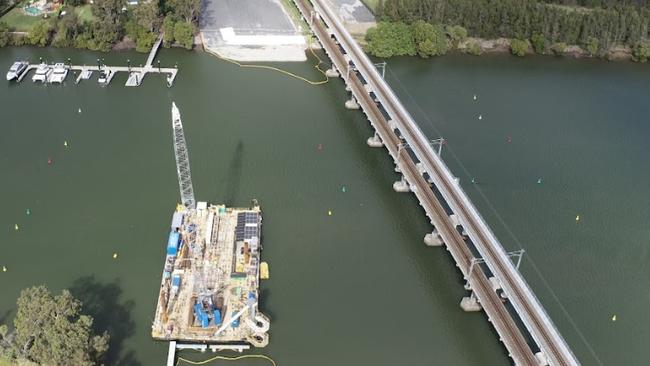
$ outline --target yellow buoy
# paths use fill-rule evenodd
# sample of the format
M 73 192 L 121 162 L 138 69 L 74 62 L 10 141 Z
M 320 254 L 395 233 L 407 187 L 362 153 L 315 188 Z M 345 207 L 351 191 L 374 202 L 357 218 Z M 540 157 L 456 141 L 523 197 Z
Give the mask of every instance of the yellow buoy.
M 68 140 L 64 141 L 64 147 L 68 148 L 66 147 L 68 147 L 68 142 L 66 141 Z
M 17 224 L 16 223 L 14 227 L 17 232 L 19 229 L 19 225 Z
M 2 268 L 3 273 L 4 272 L 8 271 L 7 270 L 7 269 L 4 265 Z
M 260 265 L 260 278 L 265 280 L 270 278 L 269 273 L 269 267 L 267 262 L 261 262 Z
M 117 259 L 118 255 L 116 252 L 114 253 L 113 253 L 112 257 L 114 258 L 112 259 Z
M 332 211 L 330 210 L 328 210 L 328 216 L 331 216 L 332 215 Z
M 611 319 L 614 323 L 617 319 L 617 316 L 615 315 L 613 315 Z
M 577 215 L 575 219 L 577 223 L 580 219 L 580 215 Z

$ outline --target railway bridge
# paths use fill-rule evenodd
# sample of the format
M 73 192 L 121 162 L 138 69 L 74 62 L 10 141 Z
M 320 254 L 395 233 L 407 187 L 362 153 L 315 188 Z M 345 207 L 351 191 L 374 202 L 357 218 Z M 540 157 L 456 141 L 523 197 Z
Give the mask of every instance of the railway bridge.
M 434 228 L 425 238 L 427 245 L 444 245 L 451 254 L 465 279 L 470 295 L 461 300 L 461 307 L 468 311 L 484 311 L 516 365 L 579 365 L 579 362 L 545 310 L 503 247 L 423 132 L 366 55 L 324 0 L 293 0 L 333 63 L 327 74 L 341 76 L 351 93 L 351 98 L 346 103 L 347 108 L 361 108 L 376 132 L 368 141 L 369 146 L 384 146 L 394 160 L 397 171 L 402 174 L 402 179 L 394 184 L 395 191 L 409 191 L 414 193 Z

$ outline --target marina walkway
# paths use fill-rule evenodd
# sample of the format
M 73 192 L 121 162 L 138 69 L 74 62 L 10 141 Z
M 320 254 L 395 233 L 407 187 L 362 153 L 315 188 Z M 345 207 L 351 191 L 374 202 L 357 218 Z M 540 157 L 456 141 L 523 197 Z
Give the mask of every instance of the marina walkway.
M 93 72 L 97 72 L 104 71 L 107 75 L 105 85 L 109 84 L 118 72 L 127 72 L 129 75 L 125 86 L 139 86 L 147 73 L 165 74 L 167 85 L 171 88 L 178 72 L 178 68 L 153 67 L 153 62 L 162 43 L 163 35 L 161 34 L 154 44 L 150 52 L 145 65 L 141 67 L 97 65 L 93 66 L 85 65 L 65 65 L 71 71 L 79 71 L 74 83 L 78 83 L 84 80 L 90 79 Z M 40 64 L 30 64 L 26 70 L 17 79 L 18 82 L 22 81 L 32 70 L 36 70 Z
M 332 73 L 338 71 L 352 93 L 352 97 L 345 105 L 350 108 L 361 107 L 377 134 L 368 141 L 370 145 L 386 147 L 403 176 L 402 180 L 394 185 L 396 190 L 414 192 L 434 227 L 433 232 L 426 237 L 430 245 L 445 244 L 466 279 L 471 295 L 460 302 L 466 310 L 484 310 L 516 365 L 580 365 L 578 361 L 535 295 L 515 266 L 501 244 L 478 212 L 446 165 L 432 147 L 428 139 L 365 54 L 329 8 L 320 0 L 294 0 L 299 10 L 312 29 L 333 63 Z

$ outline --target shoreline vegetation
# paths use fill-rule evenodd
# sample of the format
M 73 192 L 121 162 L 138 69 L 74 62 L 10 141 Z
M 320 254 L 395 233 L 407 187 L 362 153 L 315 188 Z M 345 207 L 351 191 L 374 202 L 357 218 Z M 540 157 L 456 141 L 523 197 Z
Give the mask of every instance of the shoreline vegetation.
M 591 57 L 613 60 L 630 60 L 638 62 L 646 62 L 650 56 L 650 43 L 648 39 L 650 24 L 650 1 L 646 0 L 373 0 L 369 5 L 379 20 L 376 26 L 370 29 L 365 35 L 366 51 L 376 57 L 388 58 L 394 56 L 418 55 L 423 58 L 442 55 L 454 50 L 474 55 L 509 52 L 517 56 L 536 54 L 566 56 L 578 58 Z
M 107 52 L 112 50 L 131 49 L 144 53 L 149 52 L 159 34 L 163 32 L 163 47 L 175 46 L 192 49 L 194 45 L 200 0 L 157 0 L 141 1 L 127 4 L 125 0 L 90 0 L 88 4 L 83 0 L 66 0 L 52 11 L 36 16 L 26 14 L 26 7 L 31 4 L 26 0 L 8 6 L 13 7 L 0 18 L 0 47 L 29 45 L 40 46 L 69 47 Z M 5 7 L 4 0 L 0 0 L 0 8 Z

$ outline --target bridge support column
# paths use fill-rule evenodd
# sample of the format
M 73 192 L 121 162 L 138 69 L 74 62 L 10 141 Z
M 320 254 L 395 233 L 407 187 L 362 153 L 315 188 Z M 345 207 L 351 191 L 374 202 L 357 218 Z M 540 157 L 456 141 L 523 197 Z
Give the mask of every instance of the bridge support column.
M 472 292 L 469 297 L 464 297 L 461 299 L 460 306 L 465 312 L 476 312 L 482 310 L 482 307 Z
M 406 193 L 404 192 L 409 192 L 411 191 L 409 183 L 402 177 L 401 181 L 396 181 L 393 185 L 393 189 L 397 192 Z
M 444 243 L 442 239 L 438 233 L 437 230 L 434 229 L 432 233 L 427 233 L 424 237 L 424 243 L 428 246 L 442 246 Z
M 373 147 L 383 147 L 384 145 L 377 133 L 375 133 L 374 136 L 371 137 L 367 139 L 367 142 L 368 146 Z
M 340 75 L 338 71 L 336 69 L 334 65 L 332 65 L 332 67 L 330 69 L 326 70 L 325 75 L 328 77 L 339 77 Z
M 345 102 L 345 108 L 352 110 L 357 109 L 361 108 L 360 107 L 356 100 L 354 96 L 352 96 L 349 100 Z

